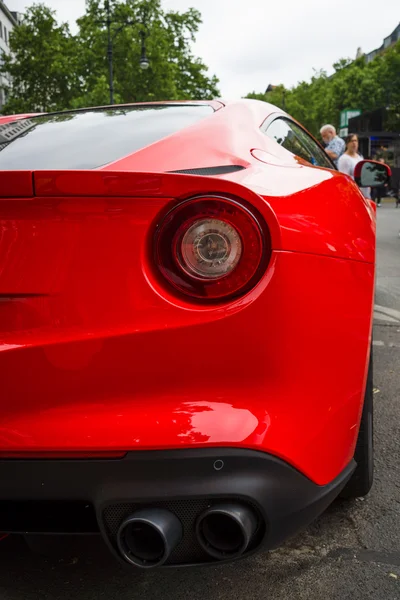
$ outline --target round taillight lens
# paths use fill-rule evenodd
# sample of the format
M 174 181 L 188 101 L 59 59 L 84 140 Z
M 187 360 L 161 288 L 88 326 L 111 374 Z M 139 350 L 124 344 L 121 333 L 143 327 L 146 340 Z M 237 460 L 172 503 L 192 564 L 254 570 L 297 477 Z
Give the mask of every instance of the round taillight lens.
M 242 244 L 239 232 L 236 228 L 227 222 L 219 219 L 199 219 L 194 222 L 184 234 L 176 249 L 181 268 L 190 275 L 200 277 L 204 279 L 215 279 L 226 275 L 236 267 L 242 255 Z
M 157 267 L 167 281 L 179 291 L 195 298 L 207 300 L 223 300 L 243 294 L 256 284 L 264 271 L 269 257 L 268 231 L 261 217 L 251 210 L 236 201 L 214 197 L 187 200 L 170 211 L 157 228 L 155 235 L 155 259 Z

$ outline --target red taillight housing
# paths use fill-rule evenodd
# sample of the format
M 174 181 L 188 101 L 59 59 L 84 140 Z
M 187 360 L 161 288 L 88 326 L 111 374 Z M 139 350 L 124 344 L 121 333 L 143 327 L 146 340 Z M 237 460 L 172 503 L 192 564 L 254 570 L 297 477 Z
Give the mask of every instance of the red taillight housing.
M 231 199 L 210 196 L 191 199 L 179 204 L 168 213 L 159 225 L 155 233 L 155 261 L 159 270 L 166 280 L 178 291 L 194 298 L 211 301 L 221 301 L 239 296 L 247 292 L 257 283 L 264 272 L 270 256 L 270 245 L 268 229 L 261 216 L 243 204 Z

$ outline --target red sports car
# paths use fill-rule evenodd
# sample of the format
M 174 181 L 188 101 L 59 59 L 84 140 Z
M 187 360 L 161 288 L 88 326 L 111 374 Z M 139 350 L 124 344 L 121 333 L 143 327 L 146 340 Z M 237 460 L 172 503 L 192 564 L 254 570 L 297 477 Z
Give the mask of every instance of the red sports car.
M 275 547 L 319 515 L 340 492 L 351 497 L 365 495 L 371 487 L 373 472 L 372 371 L 371 336 L 374 295 L 375 210 L 350 177 L 338 173 L 318 142 L 287 114 L 263 101 L 134 104 L 0 119 L 0 532 L 29 534 L 100 533 L 116 556 L 140 568 L 220 562 Z M 365 161 L 357 164 L 355 176 L 358 185 L 384 185 L 389 175 L 386 165 Z

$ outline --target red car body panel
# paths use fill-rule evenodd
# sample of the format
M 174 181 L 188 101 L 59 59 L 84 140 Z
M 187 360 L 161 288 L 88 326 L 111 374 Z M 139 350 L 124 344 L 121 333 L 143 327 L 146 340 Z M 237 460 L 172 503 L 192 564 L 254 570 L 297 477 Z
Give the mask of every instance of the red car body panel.
M 272 110 L 267 104 L 246 102 L 230 104 L 195 125 L 96 171 L 20 172 L 0 172 L 0 377 L 3 385 L 0 406 L 0 455 L 65 452 L 125 452 L 132 450 L 227 446 L 262 450 L 285 460 L 321 486 L 333 480 L 353 458 L 361 412 L 370 347 L 374 288 L 375 214 L 353 183 L 337 172 L 313 167 L 291 155 L 258 130 Z M 262 280 L 242 298 L 210 306 L 181 298 L 156 274 L 151 251 L 153 229 L 167 209 L 188 198 L 212 193 L 241 199 L 253 205 L 263 216 L 271 232 L 272 255 Z M 246 168 L 230 175 L 203 177 L 165 172 L 218 165 L 239 165 Z

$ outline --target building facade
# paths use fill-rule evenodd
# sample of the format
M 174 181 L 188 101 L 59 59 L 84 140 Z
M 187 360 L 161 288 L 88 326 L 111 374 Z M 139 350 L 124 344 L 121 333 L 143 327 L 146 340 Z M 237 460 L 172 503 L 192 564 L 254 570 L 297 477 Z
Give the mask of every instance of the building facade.
M 18 13 L 10 11 L 2 0 L 0 0 L 0 66 L 3 62 L 3 58 L 4 54 L 9 54 L 10 52 L 9 40 L 10 32 L 19 24 L 21 17 Z M 4 75 L 0 74 L 0 115 L 3 106 L 7 100 L 6 95 L 6 88 L 9 84 L 9 80 Z
M 365 58 L 367 63 L 371 62 L 374 58 L 395 44 L 400 38 L 400 22 L 399 25 L 395 28 L 393 32 L 383 40 L 383 44 L 378 48 L 374 50 L 369 53 L 365 54 Z

